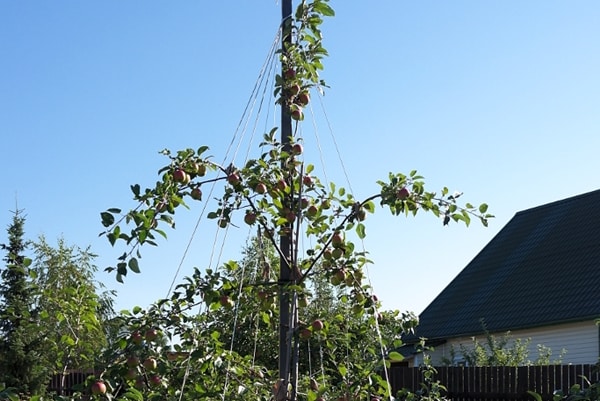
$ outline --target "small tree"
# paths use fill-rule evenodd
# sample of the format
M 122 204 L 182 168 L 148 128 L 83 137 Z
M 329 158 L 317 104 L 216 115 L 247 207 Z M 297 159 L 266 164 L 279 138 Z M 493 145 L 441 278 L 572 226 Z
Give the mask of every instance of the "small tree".
M 38 241 L 32 244 L 35 256 L 33 270 L 36 274 L 36 283 L 39 290 L 36 299 L 36 307 L 39 311 L 40 320 L 42 331 L 47 338 L 46 351 L 49 355 L 53 355 L 51 367 L 54 371 L 65 374 L 70 369 L 92 370 L 102 350 L 107 344 L 103 318 L 108 319 L 112 314 L 112 301 L 108 292 L 97 294 L 100 286 L 93 278 L 97 268 L 93 263 L 95 256 L 90 250 L 68 245 L 64 239 L 59 239 L 57 247 L 51 247 L 42 235 Z

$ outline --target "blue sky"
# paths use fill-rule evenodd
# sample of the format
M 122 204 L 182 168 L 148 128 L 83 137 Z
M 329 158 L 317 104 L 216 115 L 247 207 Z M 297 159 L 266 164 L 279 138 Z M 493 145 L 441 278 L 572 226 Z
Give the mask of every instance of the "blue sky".
M 409 2 L 393 0 L 367 2 L 332 0 L 337 16 L 324 22 L 325 46 L 330 53 L 322 76 L 330 86 L 320 104 L 313 93 L 315 117 L 309 116 L 301 128 L 306 145 L 305 158 L 337 183 L 347 187 L 346 173 L 355 196 L 362 199 L 378 191 L 375 182 L 392 172 L 420 171 L 432 191 L 444 186 L 465 192 L 464 201 L 487 202 L 496 217 L 486 229 L 477 225 L 444 227 L 432 216 L 390 218 L 383 209 L 368 218 L 366 246 L 376 264 L 369 269 L 372 282 L 385 307 L 420 312 L 518 211 L 598 188 L 600 136 L 600 3 L 596 1 Z M 0 193 L 0 221 L 8 226 L 15 203 L 27 213 L 26 233 L 31 239 L 43 233 L 51 243 L 59 236 L 81 247 L 91 246 L 100 268 L 112 263 L 124 248 L 112 249 L 98 234 L 102 229 L 98 213 L 109 207 L 131 207 L 129 184 L 152 185 L 164 160 L 157 151 L 209 145 L 216 160 L 221 160 L 234 133 L 280 22 L 280 4 L 273 0 L 237 2 L 106 1 L 0 2 L 0 167 L 4 173 Z M 178 229 L 160 247 L 144 254 L 141 275 L 129 276 L 125 285 L 116 284 L 113 277 L 101 271 L 97 278 L 118 291 L 118 309 L 147 304 L 167 293 L 202 208 L 197 206 L 178 215 Z M 236 258 L 249 233 L 246 227 L 228 232 L 228 242 L 222 250 L 212 222 L 203 219 L 179 275 L 189 274 L 192 266 L 207 267 L 215 241 L 221 261 Z

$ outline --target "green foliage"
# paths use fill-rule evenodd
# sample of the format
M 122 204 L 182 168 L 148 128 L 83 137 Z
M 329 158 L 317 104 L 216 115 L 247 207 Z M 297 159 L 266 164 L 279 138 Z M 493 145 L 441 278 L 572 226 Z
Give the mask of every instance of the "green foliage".
M 553 395 L 552 401 L 596 401 L 600 400 L 600 382 L 592 382 L 586 377 L 582 376 L 585 385 L 575 384 L 569 388 L 566 393 L 562 390 L 556 390 Z M 528 394 L 536 401 L 542 401 L 543 399 L 541 395 L 532 391 L 528 391 Z M 596 368 L 597 370 L 600 366 L 596 364 Z
M 538 353 L 538 358 L 533 361 L 529 359 L 529 347 L 532 339 L 513 339 L 509 331 L 500 337 L 490 333 L 487 329 L 483 320 L 481 322 L 485 335 L 485 342 L 480 342 L 477 338 L 473 337 L 471 346 L 459 345 L 459 354 L 468 366 L 511 366 L 540 365 L 559 364 L 567 350 L 562 350 L 557 360 L 551 360 L 552 351 L 550 348 L 540 344 L 537 345 Z M 453 364 L 456 359 L 457 351 L 451 346 L 449 359 L 444 360 L 445 364 L 449 365 Z
M 44 363 L 47 356 L 43 354 L 43 343 L 39 338 L 37 316 L 32 309 L 34 286 L 29 278 L 31 260 L 24 255 L 28 244 L 24 237 L 24 228 L 25 218 L 21 211 L 17 210 L 13 215 L 13 219 L 7 230 L 9 243 L 0 245 L 7 255 L 2 259 L 6 264 L 1 274 L 2 280 L 0 287 L 0 293 L 2 300 L 0 307 L 0 381 L 17 394 L 32 393 L 37 393 L 42 391 L 48 372 L 44 367 Z
M 47 340 L 45 352 L 52 357 L 51 367 L 54 372 L 65 372 L 69 369 L 92 369 L 96 366 L 98 351 L 106 346 L 106 334 L 103 327 L 103 318 L 109 318 L 111 311 L 110 293 L 97 294 L 102 286 L 93 279 L 97 268 L 93 263 L 95 256 L 90 250 L 68 245 L 64 239 L 59 239 L 56 247 L 49 245 L 43 236 L 32 245 L 35 257 L 32 269 L 36 277 L 35 283 L 38 289 L 36 297 L 36 308 L 39 312 L 40 331 Z

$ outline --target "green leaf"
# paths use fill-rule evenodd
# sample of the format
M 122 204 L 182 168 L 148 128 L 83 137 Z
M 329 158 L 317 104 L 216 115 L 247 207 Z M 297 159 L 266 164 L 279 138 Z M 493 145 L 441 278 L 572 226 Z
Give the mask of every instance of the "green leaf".
M 484 213 L 487 211 L 488 207 L 488 205 L 484 203 L 479 206 L 479 212 L 483 214 Z
M 114 222 L 115 220 L 113 215 L 109 212 L 101 212 L 102 225 L 105 227 L 108 227 L 115 223 Z
M 535 400 L 536 401 L 542 401 L 542 399 L 541 395 L 533 391 L 527 391 L 528 394 L 532 396 Z
M 364 239 L 366 236 L 365 229 L 365 225 L 361 223 L 359 223 L 356 228 L 357 235 L 358 235 L 360 239 Z
M 399 362 L 404 360 L 404 357 L 400 353 L 393 351 L 389 353 L 388 357 L 391 361 L 395 362 Z
M 135 258 L 131 258 L 128 263 L 128 265 L 129 269 L 133 271 L 135 273 L 140 273 L 140 271 L 137 259 Z
M 342 364 L 338 365 L 338 371 L 342 376 L 346 376 L 348 372 L 347 368 L 343 365 Z

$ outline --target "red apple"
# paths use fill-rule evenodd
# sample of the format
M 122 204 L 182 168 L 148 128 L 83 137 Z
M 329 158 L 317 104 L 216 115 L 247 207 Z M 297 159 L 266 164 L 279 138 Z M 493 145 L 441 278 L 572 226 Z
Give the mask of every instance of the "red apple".
M 196 200 L 201 200 L 202 198 L 202 193 L 201 189 L 197 187 L 198 188 L 194 188 L 191 192 L 191 197 Z
M 267 192 L 267 188 L 265 184 L 263 183 L 259 183 L 255 188 L 255 192 L 260 193 L 258 194 L 263 194 Z
M 312 217 L 316 216 L 318 212 L 318 208 L 314 205 L 311 205 L 307 208 L 306 213 L 308 216 Z
M 307 339 L 311 337 L 312 333 L 312 331 L 311 330 L 307 328 L 302 328 L 304 329 L 301 329 L 299 334 L 301 339 Z
M 132 367 L 137 367 L 139 364 L 139 358 L 136 356 L 130 356 L 127 360 L 126 362 L 127 366 Z
M 319 331 L 323 329 L 324 325 L 322 321 L 318 319 L 314 321 L 313 321 L 311 325 L 314 331 Z
M 142 343 L 143 339 L 142 335 L 137 331 L 131 334 L 131 340 L 134 344 L 138 345 Z
M 308 207 L 309 205 L 309 200 L 306 198 L 301 198 L 300 201 L 300 205 L 301 209 L 304 209 Z
M 156 387 L 160 385 L 161 384 L 161 380 L 160 376 L 156 375 L 152 375 L 149 379 L 149 385 L 152 387 Z
M 403 188 L 397 191 L 396 195 L 397 199 L 402 200 L 406 199 L 410 194 L 409 190 L 405 187 L 403 187 Z
M 309 187 L 313 185 L 313 180 L 311 176 L 307 175 L 306 175 L 304 176 L 303 177 L 303 183 L 304 185 Z
M 244 220 L 246 224 L 251 225 L 255 224 L 256 220 L 256 214 L 253 212 L 247 212 L 245 215 Z
M 295 143 L 292 147 L 292 153 L 295 155 L 299 155 L 303 153 L 303 145 L 299 143 Z
M 106 386 L 103 381 L 97 381 L 93 383 L 91 387 L 92 394 L 97 395 L 106 393 Z
M 287 188 L 287 184 L 285 180 L 283 179 L 279 179 L 277 183 L 277 188 L 282 191 L 285 191 Z
M 299 94 L 301 90 L 301 89 L 300 85 L 296 84 L 294 84 L 290 87 L 289 91 L 292 96 L 295 96 Z
M 335 285 L 336 286 L 340 285 L 344 280 L 345 278 L 345 274 L 339 270 L 336 270 L 330 279 L 331 284 Z
M 189 181 L 187 173 L 184 170 L 180 169 L 175 169 L 175 170 L 173 173 L 173 179 L 175 182 L 179 182 L 184 183 L 184 182 Z
M 287 79 L 293 79 L 296 75 L 296 73 L 294 69 L 290 68 L 291 69 L 287 69 L 284 73 L 284 77 Z
M 310 96 L 308 92 L 307 91 L 303 91 L 297 96 L 296 101 L 300 106 L 305 106 L 309 103 L 310 99 Z
M 240 175 L 234 172 L 228 175 L 227 179 L 230 184 L 235 186 L 236 185 L 240 183 Z
M 235 305 L 234 301 L 229 298 L 228 296 L 224 295 L 222 296 L 221 296 L 219 300 L 221 305 L 224 307 L 231 308 Z
M 335 232 L 332 237 L 331 241 L 333 246 L 336 247 L 341 247 L 343 244 L 343 238 L 342 236 L 339 232 Z
M 290 223 L 294 222 L 296 219 L 296 214 L 294 212 L 290 211 L 286 213 L 286 220 Z
M 147 358 L 143 363 L 144 368 L 149 371 L 152 371 L 156 369 L 157 367 L 157 363 L 156 359 L 149 357 L 151 358 Z
M 304 119 L 304 117 L 301 106 L 296 108 L 294 108 L 291 112 L 291 118 L 294 120 L 299 121 Z
M 157 330 L 154 328 L 149 328 L 145 333 L 145 339 L 150 342 L 155 340 L 157 338 L 158 334 Z

